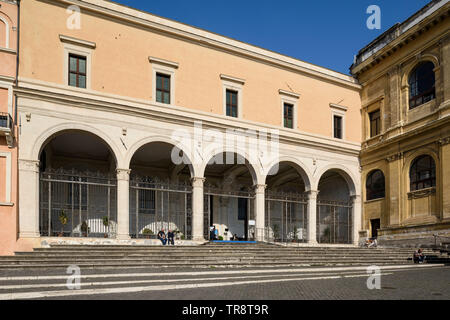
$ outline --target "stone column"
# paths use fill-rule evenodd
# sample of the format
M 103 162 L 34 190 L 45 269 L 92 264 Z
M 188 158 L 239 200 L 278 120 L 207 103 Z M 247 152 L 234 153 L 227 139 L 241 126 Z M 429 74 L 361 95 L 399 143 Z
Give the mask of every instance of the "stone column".
M 352 197 L 351 195 L 352 211 L 352 222 L 353 226 L 352 233 L 352 240 L 353 244 L 358 245 L 359 245 L 359 232 L 361 228 L 361 217 L 362 213 L 361 206 L 361 196 L 359 195 L 353 195 Z
M 316 226 L 317 216 L 317 198 L 319 191 L 315 190 L 311 190 L 307 193 L 308 195 L 307 221 L 308 227 L 307 225 L 308 244 L 314 245 L 317 244 Z
M 19 208 L 20 206 L 19 215 L 19 234 L 20 238 L 36 238 L 40 237 L 39 226 L 39 161 L 35 160 L 25 160 L 19 159 Z
M 447 137 L 440 140 L 441 150 L 441 171 L 439 177 L 441 177 L 442 181 L 441 187 L 440 194 L 442 198 L 442 217 L 440 217 L 446 221 L 450 221 L 450 192 L 447 190 L 450 190 L 450 137 Z
M 117 231 L 117 239 L 121 240 L 125 240 L 130 239 L 129 232 L 129 177 L 131 170 L 127 169 L 116 169 L 117 177 L 117 222 L 118 226 Z
M 255 226 L 255 235 L 256 241 L 265 241 L 265 194 L 266 184 L 259 184 L 254 186 L 255 192 L 255 205 L 254 205 L 256 225 Z
M 193 177 L 192 180 L 192 240 L 197 241 L 204 241 L 204 201 L 203 186 L 205 179 L 200 177 Z

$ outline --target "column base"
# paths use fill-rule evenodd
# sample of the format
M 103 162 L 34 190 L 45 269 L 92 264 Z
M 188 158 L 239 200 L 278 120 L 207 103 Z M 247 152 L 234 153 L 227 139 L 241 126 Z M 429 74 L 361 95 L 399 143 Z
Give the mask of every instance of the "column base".
M 204 237 L 202 236 L 198 237 L 193 237 L 192 240 L 195 241 L 204 242 L 206 241 Z

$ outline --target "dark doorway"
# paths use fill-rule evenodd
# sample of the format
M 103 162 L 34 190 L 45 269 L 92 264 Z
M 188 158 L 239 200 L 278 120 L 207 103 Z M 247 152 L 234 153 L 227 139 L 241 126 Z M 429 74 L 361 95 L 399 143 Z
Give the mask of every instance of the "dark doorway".
M 372 238 L 377 238 L 378 236 L 378 231 L 380 228 L 380 219 L 374 219 L 372 220 L 371 221 L 371 232 Z
M 244 239 L 242 240 L 247 241 L 248 239 L 248 199 L 246 198 L 238 198 L 238 220 L 243 220 L 244 224 Z

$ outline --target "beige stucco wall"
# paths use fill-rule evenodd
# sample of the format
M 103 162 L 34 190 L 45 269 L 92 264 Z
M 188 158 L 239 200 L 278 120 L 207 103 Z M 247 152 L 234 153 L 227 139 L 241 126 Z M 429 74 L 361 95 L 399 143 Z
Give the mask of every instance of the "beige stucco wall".
M 94 16 L 85 11 L 81 10 L 81 30 L 69 30 L 66 26 L 67 15 L 65 7 L 48 4 L 40 1 L 24 0 L 21 6 L 22 27 L 21 40 L 25 45 L 21 46 L 20 77 L 40 80 L 65 85 L 66 81 L 63 75 L 63 44 L 59 39 L 59 34 L 97 43 L 92 55 L 92 82 L 91 89 L 99 92 L 147 100 L 152 100 L 152 66 L 147 57 L 151 56 L 179 63 L 176 73 L 175 105 L 223 115 L 222 83 L 220 73 L 246 80 L 243 89 L 243 118 L 249 120 L 278 126 L 282 125 L 279 89 L 300 93 L 298 105 L 298 130 L 328 136 L 332 136 L 332 127 L 330 103 L 340 104 L 348 108 L 345 121 L 350 124 L 345 128 L 345 138 L 350 141 L 360 142 L 360 105 L 359 90 L 259 62 L 233 54 L 172 37 L 105 17 Z M 43 54 L 43 47 L 46 52 L 52 54 Z

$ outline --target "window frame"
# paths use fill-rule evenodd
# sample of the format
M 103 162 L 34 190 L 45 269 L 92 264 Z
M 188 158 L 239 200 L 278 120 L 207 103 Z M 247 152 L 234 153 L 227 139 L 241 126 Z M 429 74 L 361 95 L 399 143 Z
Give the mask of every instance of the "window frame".
M 414 67 L 410 73 L 409 73 L 407 81 L 408 85 L 408 109 L 412 110 L 425 104 L 436 99 L 436 83 L 435 66 L 433 62 L 428 60 L 420 62 L 416 65 Z M 417 73 L 418 69 L 426 65 L 432 66 L 430 75 L 432 75 L 433 79 L 433 86 L 426 91 L 417 94 L 413 97 L 411 92 L 414 86 L 418 93 L 419 87 L 419 77 Z M 426 96 L 431 96 L 430 100 L 424 101 L 424 97 L 428 97 Z M 414 77 L 414 84 L 411 83 L 411 78 Z M 423 81 L 423 77 L 428 76 L 423 74 L 421 78 Z M 420 103 L 417 103 L 419 99 L 422 99 Z M 411 103 L 414 102 L 414 105 Z
M 238 93 L 237 106 L 237 115 L 236 119 L 241 119 L 243 116 L 243 87 L 246 80 L 238 78 L 222 74 L 220 74 L 220 78 L 222 81 L 222 93 L 223 115 L 228 118 L 235 118 L 227 115 L 227 90 L 235 91 Z
M 176 83 L 176 72 L 179 66 L 178 63 L 149 56 L 149 62 L 151 63 L 152 73 L 152 94 L 151 101 L 156 104 L 167 105 L 175 105 L 176 99 L 175 101 Z M 164 74 L 162 75 L 170 76 L 170 103 L 168 104 L 160 102 L 157 102 L 156 98 L 157 88 L 157 74 Z
M 343 117 L 340 115 L 334 114 L 333 117 L 333 137 L 336 139 L 343 139 Z M 336 120 L 340 120 L 338 121 L 339 125 L 339 128 L 337 128 L 336 124 Z M 337 134 L 338 133 L 340 134 Z
M 369 138 L 372 138 L 377 136 L 381 134 L 381 109 L 376 109 L 376 110 L 369 112 L 368 111 L 369 129 Z M 372 135 L 372 124 L 374 120 L 372 119 L 372 115 L 376 113 L 378 113 L 378 118 L 375 119 L 376 121 L 378 132 L 376 129 L 376 134 Z
M 227 89 L 226 90 L 226 116 L 231 117 L 238 118 L 238 114 L 239 106 L 238 101 L 239 103 L 239 92 L 235 90 Z M 236 104 L 233 104 L 232 94 L 235 94 L 236 96 Z M 235 116 L 233 116 L 233 108 L 235 108 L 236 109 Z M 231 97 L 231 99 L 230 100 L 227 98 Z M 229 115 L 229 110 L 231 111 Z
M 294 111 L 295 107 L 292 103 L 286 102 L 284 102 L 283 105 L 283 127 L 286 128 L 290 129 L 294 129 Z M 286 110 L 287 108 L 291 108 L 291 126 L 287 126 L 285 121 L 290 119 L 287 116 Z
M 72 42 L 65 42 L 66 40 L 61 35 L 60 38 L 63 43 L 63 77 L 63 83 L 69 88 L 77 90 L 91 90 L 92 74 L 91 70 L 92 60 L 92 54 L 95 44 L 92 44 L 90 48 L 81 43 L 81 40 L 77 40 L 81 44 L 75 44 L 75 40 Z M 72 86 L 69 85 L 70 67 L 69 69 L 70 58 L 69 60 L 70 55 L 85 57 L 86 59 L 86 88 Z
M 376 169 L 369 172 L 366 177 L 366 201 L 385 199 L 386 195 L 386 183 L 385 176 L 382 170 L 378 169 Z M 373 188 L 374 181 L 373 180 L 373 176 L 378 173 L 381 173 L 381 175 L 383 179 L 383 188 L 379 190 Z M 371 183 L 371 187 L 370 188 L 371 192 L 369 192 L 369 182 Z
M 171 75 L 165 74 L 167 73 L 156 72 L 156 76 L 155 81 L 156 81 L 155 100 L 156 102 L 170 105 L 172 101 L 171 100 L 172 84 L 171 86 L 172 80 Z M 169 86 L 168 84 L 169 89 L 168 90 L 164 89 L 164 79 L 168 79 L 168 80 Z M 162 80 L 163 78 L 162 84 L 162 88 L 158 88 L 158 78 L 159 76 Z M 168 97 L 169 101 L 168 102 L 164 101 L 164 93 L 168 93 Z M 158 101 L 158 92 L 161 92 L 162 101 Z
M 346 140 L 346 113 L 348 109 L 347 107 L 331 103 L 330 105 L 331 111 L 331 124 L 332 130 L 331 134 L 333 139 L 340 140 Z M 340 117 L 341 119 L 341 138 L 339 138 L 335 137 L 335 117 Z
M 68 62 L 69 63 L 68 68 L 68 84 L 69 86 L 78 88 L 85 89 L 87 88 L 87 58 L 86 56 L 77 54 L 69 53 Z M 77 63 L 76 72 L 72 72 L 70 69 L 70 62 L 71 58 L 73 58 L 77 59 Z M 84 59 L 85 63 L 85 72 L 83 73 L 79 71 L 79 61 Z M 85 86 L 83 87 L 79 86 L 79 76 L 84 76 L 85 78 Z M 70 84 L 70 76 L 75 73 L 76 79 L 76 84 L 75 86 Z
M 436 161 L 431 155 L 427 154 L 423 154 L 414 158 L 411 163 L 409 170 L 409 184 L 410 192 L 418 191 L 422 190 L 436 187 L 437 178 L 436 171 Z M 425 170 L 417 171 L 417 163 L 424 158 L 431 160 L 430 164 L 433 164 Z M 430 176 L 426 178 L 420 178 L 421 174 L 430 170 Z M 413 169 L 415 169 L 414 171 L 416 179 L 413 180 Z M 424 186 L 426 182 L 429 182 L 429 186 Z M 423 184 L 421 188 L 418 187 L 419 184 Z
M 300 97 L 300 94 L 279 89 L 279 93 L 280 97 L 281 120 L 281 124 L 280 126 L 285 129 L 292 130 L 294 130 L 298 128 L 298 101 Z M 286 127 L 284 122 L 285 118 L 285 114 L 284 113 L 286 104 L 294 106 L 293 107 L 292 118 L 292 128 Z

